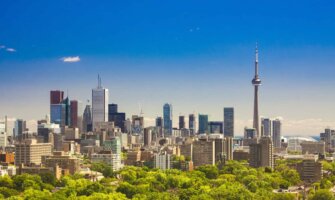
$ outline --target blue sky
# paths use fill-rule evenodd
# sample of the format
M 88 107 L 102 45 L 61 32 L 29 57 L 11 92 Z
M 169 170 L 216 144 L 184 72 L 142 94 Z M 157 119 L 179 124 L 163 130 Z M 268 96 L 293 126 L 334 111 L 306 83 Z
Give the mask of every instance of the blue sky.
M 283 134 L 317 135 L 326 126 L 335 126 L 334 102 L 335 44 L 335 2 L 331 1 L 235 1 L 148 1 L 92 1 L 70 0 L 46 1 L 24 1 L 2 0 L 1 4 L 0 21 L 0 117 L 6 115 L 30 119 L 38 119 L 48 113 L 48 93 L 50 89 L 68 90 L 70 98 L 78 99 L 84 102 L 90 98 L 91 89 L 97 85 L 97 74 L 101 74 L 104 86 L 109 88 L 111 101 L 119 104 L 120 110 L 126 111 L 128 116 L 138 113 L 138 104 L 142 105 L 148 124 L 158 115 L 162 115 L 162 105 L 166 102 L 173 103 L 175 120 L 178 115 L 198 112 L 210 114 L 210 120 L 222 120 L 222 107 L 227 106 L 234 106 L 236 110 L 236 119 L 237 133 L 241 134 L 244 126 L 251 126 L 253 91 L 250 81 L 253 75 L 254 49 L 255 43 L 259 42 L 260 54 L 260 74 L 264 84 L 260 90 L 260 114 L 269 117 L 283 117 Z M 80 57 L 80 62 L 63 62 L 62 57 Z

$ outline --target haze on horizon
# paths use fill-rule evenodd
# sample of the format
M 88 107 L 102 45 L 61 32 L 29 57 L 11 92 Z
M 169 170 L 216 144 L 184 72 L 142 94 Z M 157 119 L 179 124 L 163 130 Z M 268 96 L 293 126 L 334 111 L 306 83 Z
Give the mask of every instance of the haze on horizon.
M 175 126 L 179 114 L 187 115 L 194 112 L 208 114 L 211 121 L 223 120 L 223 107 L 235 107 L 236 135 L 242 135 L 244 126 L 252 126 L 253 90 L 251 83 L 253 76 L 255 42 L 259 43 L 259 64 L 262 83 L 260 88 L 259 105 L 260 115 L 272 118 L 280 116 L 283 120 L 283 135 L 317 135 L 327 127 L 335 127 L 334 79 L 335 69 L 335 16 L 334 12 L 335 2 L 328 0 L 321 4 L 317 1 L 295 2 L 286 0 L 278 2 L 260 1 L 247 2 L 243 1 L 230 2 L 216 1 L 178 1 L 158 2 L 150 0 L 144 1 L 88 1 L 70 0 L 48 1 L 20 1 L 3 0 L 0 15 L 1 30 L 0 35 L 0 119 L 7 115 L 11 118 L 40 119 L 49 113 L 49 91 L 57 89 L 68 91 L 69 98 L 80 100 L 85 104 L 87 99 L 91 99 L 91 90 L 97 86 L 97 74 L 102 76 L 103 86 L 110 90 L 110 103 L 117 103 L 120 110 L 127 113 L 127 117 L 139 113 L 139 103 L 143 110 L 147 125 L 151 125 L 155 116 L 162 116 L 163 103 L 172 103 Z

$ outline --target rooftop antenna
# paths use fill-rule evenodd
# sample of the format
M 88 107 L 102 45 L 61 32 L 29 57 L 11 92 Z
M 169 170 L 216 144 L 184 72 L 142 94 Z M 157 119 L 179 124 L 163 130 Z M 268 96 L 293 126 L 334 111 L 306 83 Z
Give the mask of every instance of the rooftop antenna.
M 143 114 L 144 114 L 140 103 L 138 103 L 139 107 L 140 114 L 138 115 L 143 116 Z
M 101 83 L 101 78 L 99 74 L 98 75 L 98 87 L 99 89 L 102 88 Z

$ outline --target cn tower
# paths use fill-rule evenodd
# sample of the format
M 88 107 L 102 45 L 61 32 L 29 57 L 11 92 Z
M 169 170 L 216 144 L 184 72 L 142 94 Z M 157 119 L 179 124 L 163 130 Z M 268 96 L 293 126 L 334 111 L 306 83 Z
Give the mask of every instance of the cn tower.
M 252 83 L 254 87 L 254 107 L 253 124 L 253 128 L 256 129 L 257 139 L 260 135 L 259 122 L 258 103 L 258 88 L 261 84 L 261 81 L 258 74 L 258 48 L 256 43 L 255 56 L 255 75 L 253 79 L 252 78 Z

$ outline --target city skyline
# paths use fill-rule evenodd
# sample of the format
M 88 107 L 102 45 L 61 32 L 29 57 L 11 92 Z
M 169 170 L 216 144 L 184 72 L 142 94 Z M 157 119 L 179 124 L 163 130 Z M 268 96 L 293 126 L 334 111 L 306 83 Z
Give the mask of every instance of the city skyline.
M 110 103 L 117 103 L 122 111 L 126 112 L 128 116 L 139 113 L 139 103 L 142 107 L 147 125 L 154 124 L 155 116 L 163 116 L 162 105 L 166 102 L 172 103 L 174 110 L 174 127 L 178 127 L 178 113 L 187 116 L 193 112 L 208 114 L 210 121 L 222 120 L 222 107 L 235 107 L 235 135 L 242 135 L 244 126 L 252 127 L 253 93 L 250 78 L 253 73 L 254 49 L 255 42 L 259 41 L 261 76 L 264 83 L 259 98 L 259 117 L 282 118 L 282 135 L 318 135 L 326 126 L 335 127 L 335 105 L 332 100 L 335 96 L 332 92 L 335 81 L 332 76 L 335 71 L 334 66 L 335 42 L 333 38 L 335 18 L 332 13 L 332 1 L 320 6 L 314 2 L 306 2 L 302 8 L 298 2 L 283 1 L 279 3 L 272 3 L 260 1 L 247 3 L 242 8 L 236 3 L 213 1 L 204 5 L 196 0 L 190 8 L 187 3 L 166 2 L 159 5 L 151 1 L 141 3 L 107 3 L 103 6 L 94 4 L 63 1 L 43 3 L 36 1 L 29 4 L 7 2 L 4 11 L 0 15 L 0 21 L 4 28 L 0 35 L 0 78 L 3 82 L 0 86 L 0 119 L 6 115 L 27 120 L 43 118 L 49 111 L 48 97 L 50 89 L 68 91 L 70 99 L 80 100 L 85 108 L 86 99 L 91 100 L 91 88 L 96 87 L 96 74 L 101 74 L 105 86 L 110 92 Z M 94 15 L 82 12 L 89 8 Z M 12 15 L 20 10 L 21 15 Z M 44 28 L 40 29 L 42 23 Z

